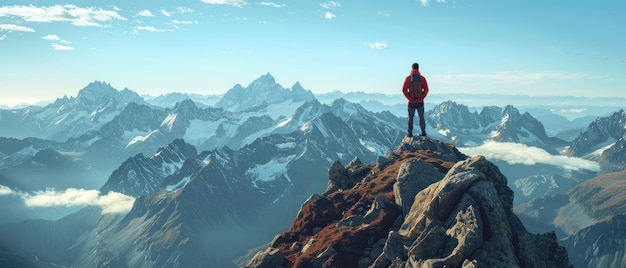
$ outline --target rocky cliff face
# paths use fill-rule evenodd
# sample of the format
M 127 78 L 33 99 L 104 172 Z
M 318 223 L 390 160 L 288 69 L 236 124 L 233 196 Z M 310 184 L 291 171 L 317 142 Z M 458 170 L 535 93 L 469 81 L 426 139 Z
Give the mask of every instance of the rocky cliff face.
M 571 253 L 572 258 L 571 261 L 577 267 L 624 267 L 626 264 L 624 257 L 626 253 L 626 215 L 617 215 L 611 217 L 606 220 L 583 229 L 574 235 L 570 236 L 563 240 L 563 243 Z
M 606 117 L 600 117 L 590 123 L 586 130 L 579 134 L 577 138 L 573 140 L 571 145 L 565 153 L 569 156 L 583 156 L 596 150 L 601 149 L 601 147 L 609 145 L 618 140 L 623 139 L 626 131 L 626 114 L 623 109 Z
M 329 188 L 321 195 L 314 195 L 303 205 L 290 229 L 276 237 L 267 248 L 249 261 L 246 267 L 570 267 L 566 249 L 558 245 L 554 232 L 543 234 L 530 234 L 512 212 L 513 193 L 507 185 L 506 179 L 493 164 L 479 156 L 470 158 L 460 153 L 453 145 L 426 138 L 405 138 L 397 150 L 377 159 L 376 164 L 366 165 L 356 159 L 346 166 L 335 162 L 329 170 Z

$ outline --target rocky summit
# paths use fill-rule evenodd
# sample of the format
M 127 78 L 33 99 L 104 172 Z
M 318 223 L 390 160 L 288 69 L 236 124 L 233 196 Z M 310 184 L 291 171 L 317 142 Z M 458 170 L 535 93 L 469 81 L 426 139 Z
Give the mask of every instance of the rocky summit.
M 248 261 L 246 267 L 571 267 L 566 249 L 558 244 L 555 233 L 534 234 L 527 231 L 516 215 L 512 212 L 513 192 L 507 185 L 507 179 L 495 165 L 481 156 L 469 157 L 461 153 L 451 144 L 424 137 L 404 138 L 395 152 L 389 152 L 372 164 L 363 164 L 359 159 L 355 159 L 345 166 L 338 162 L 332 163 L 328 171 L 329 184 L 325 192 L 312 196 L 303 204 L 290 229 L 276 236 L 266 249 L 260 251 Z

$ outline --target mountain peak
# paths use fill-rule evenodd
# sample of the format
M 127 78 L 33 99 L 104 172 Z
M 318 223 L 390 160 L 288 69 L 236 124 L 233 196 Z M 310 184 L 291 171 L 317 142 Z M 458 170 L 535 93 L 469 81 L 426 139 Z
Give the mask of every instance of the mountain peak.
M 276 84 L 275 78 L 268 72 L 267 74 L 263 75 L 256 79 L 250 84 L 248 88 L 251 88 L 255 86 L 272 86 L 275 84 Z
M 296 87 L 291 90 L 284 88 L 276 82 L 273 76 L 269 72 L 256 79 L 246 87 L 237 84 L 224 95 L 220 101 L 215 104 L 215 107 L 222 108 L 229 111 L 244 111 L 254 107 L 262 106 L 281 103 L 289 100 L 298 101 L 308 101 L 315 98 L 311 92 L 304 89 L 300 86 Z
M 313 195 L 302 207 L 295 220 L 291 229 L 275 237 L 269 247 L 255 256 L 246 267 L 306 267 L 310 266 L 331 267 L 456 267 L 466 266 L 481 267 L 526 267 L 536 265 L 548 267 L 570 267 L 567 251 L 559 245 L 554 233 L 540 234 L 530 234 L 512 211 L 513 192 L 507 185 L 507 181 L 496 166 L 481 156 L 469 158 L 459 153 L 453 145 L 424 137 L 404 138 L 398 150 L 381 158 L 373 165 L 354 163 L 344 167 L 335 161 L 328 172 L 329 188 L 321 195 Z

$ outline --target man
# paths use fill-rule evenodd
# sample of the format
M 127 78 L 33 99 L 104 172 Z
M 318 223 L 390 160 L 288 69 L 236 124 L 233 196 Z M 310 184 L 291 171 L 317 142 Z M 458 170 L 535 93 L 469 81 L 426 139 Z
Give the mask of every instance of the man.
M 424 116 L 424 100 L 429 91 L 427 82 L 424 76 L 421 75 L 419 71 L 419 63 L 413 63 L 411 72 L 406 78 L 402 87 L 402 91 L 408 101 L 408 130 L 407 137 L 413 137 L 413 121 L 416 109 L 418 111 L 420 128 L 421 128 L 421 136 L 426 136 L 425 128 L 426 126 Z

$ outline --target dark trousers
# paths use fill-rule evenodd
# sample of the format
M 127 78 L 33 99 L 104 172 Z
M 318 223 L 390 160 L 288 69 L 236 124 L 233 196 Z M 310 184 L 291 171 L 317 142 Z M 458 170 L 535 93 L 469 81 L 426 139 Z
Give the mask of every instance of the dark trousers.
M 413 121 L 415 114 L 415 110 L 419 111 L 418 112 L 419 118 L 419 122 L 422 133 L 422 135 L 425 135 L 425 127 L 426 127 L 424 115 L 424 103 L 409 103 L 408 106 L 408 135 L 413 135 Z

